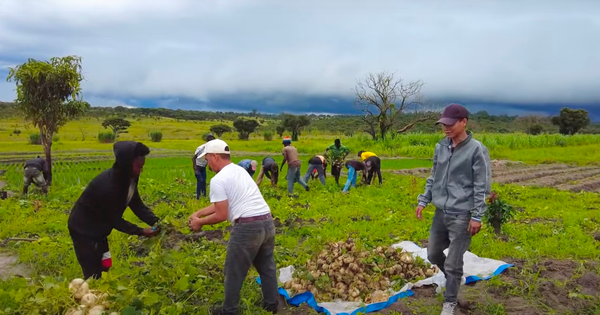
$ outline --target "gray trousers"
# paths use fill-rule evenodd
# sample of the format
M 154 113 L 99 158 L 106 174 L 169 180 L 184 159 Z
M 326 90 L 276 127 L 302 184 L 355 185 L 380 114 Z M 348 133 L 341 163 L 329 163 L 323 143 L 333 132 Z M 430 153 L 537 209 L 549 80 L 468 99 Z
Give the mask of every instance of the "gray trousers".
M 445 275 L 446 279 L 446 288 L 444 294 L 444 302 L 457 302 L 457 298 L 463 274 L 463 257 L 465 253 L 469 248 L 471 243 L 471 236 L 468 230 L 470 219 L 470 214 L 460 215 L 453 215 L 445 214 L 441 209 L 436 209 L 431 228 L 427 247 L 428 259 L 431 263 L 437 265 Z M 442 252 L 448 247 L 448 257 Z
M 267 220 L 236 224 L 232 229 L 228 243 L 225 264 L 225 297 L 222 310 L 226 314 L 237 314 L 238 306 L 240 299 L 240 294 L 244 280 L 251 265 L 254 265 L 260 276 L 263 299 L 263 307 L 270 311 L 277 309 L 278 294 L 278 287 L 275 262 L 273 253 L 275 244 L 275 228 L 272 218 Z
M 309 166 L 307 172 L 304 177 L 304 180 L 307 184 L 313 171 L 316 169 L 320 180 L 323 185 L 326 185 L 325 176 L 325 172 L 322 164 L 309 164 Z
M 295 182 L 297 182 L 303 187 L 306 189 L 307 185 L 306 183 L 300 174 L 300 167 L 290 167 L 288 166 L 287 176 L 286 176 L 288 188 L 288 193 L 293 193 L 293 190 Z

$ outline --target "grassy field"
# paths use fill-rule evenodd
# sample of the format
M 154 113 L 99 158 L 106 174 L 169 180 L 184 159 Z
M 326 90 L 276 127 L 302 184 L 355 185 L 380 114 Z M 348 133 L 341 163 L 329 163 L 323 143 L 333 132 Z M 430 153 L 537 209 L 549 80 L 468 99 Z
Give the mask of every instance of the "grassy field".
M 230 225 L 225 223 L 206 228 L 203 234 L 192 234 L 186 226 L 188 215 L 209 203 L 206 199 L 195 200 L 195 181 L 189 156 L 201 142 L 199 138 L 211 124 L 162 120 L 154 122 L 142 120 L 149 128 L 135 126 L 121 138 L 143 140 L 153 148 L 140 180 L 140 193 L 145 203 L 170 226 L 158 238 L 145 239 L 114 232 L 109 237 L 114 266 L 100 281 L 91 281 L 91 286 L 111 294 L 111 309 L 122 314 L 205 314 L 210 305 L 223 300 L 223 266 Z M 600 195 L 596 193 L 573 192 L 523 185 L 494 183 L 493 188 L 503 199 L 518 209 L 515 218 L 503 226 L 502 235 L 497 237 L 488 225 L 474 238 L 470 250 L 479 256 L 502 260 L 516 265 L 497 277 L 461 288 L 461 314 L 600 314 L 600 250 Z M 53 185 L 48 196 L 41 195 L 37 189 L 27 196 L 16 195 L 0 202 L 0 240 L 18 237 L 38 240 L 1 243 L 0 253 L 15 255 L 29 272 L 29 279 L 13 277 L 0 281 L 0 314 L 64 314 L 65 310 L 76 305 L 67 288 L 70 279 L 81 276 L 66 227 L 68 215 L 75 201 L 92 178 L 112 164 L 112 144 L 101 144 L 94 140 L 100 121 L 88 119 L 67 124 L 53 148 L 55 157 Z M 433 213 L 431 206 L 426 209 L 423 222 L 414 218 L 416 196 L 423 191 L 425 177 L 383 172 L 384 186 L 358 186 L 345 195 L 329 175 L 326 186 L 311 180 L 309 194 L 296 184 L 294 196 L 288 196 L 283 171 L 278 188 L 272 189 L 264 182 L 261 190 L 278 222 L 275 255 L 278 268 L 290 265 L 300 266 L 330 243 L 353 237 L 360 248 L 371 249 L 407 240 L 425 246 Z M 530 163 L 598 164 L 600 135 L 585 135 L 568 137 L 557 135 L 475 134 L 490 150 L 492 158 L 518 160 Z M 371 150 L 386 158 L 382 167 L 388 171 L 431 167 L 430 157 L 442 134 L 407 134 L 376 143 L 363 136 L 342 137 L 342 142 L 352 150 L 352 157 L 359 150 Z M 22 161 L 41 152 L 41 147 L 27 144 L 24 123 L 2 121 L 0 133 L 0 168 L 7 171 L 0 178 L 5 190 L 20 191 L 22 183 Z M 414 296 L 403 299 L 380 314 L 440 314 L 441 298 L 431 286 L 415 290 Z M 258 134 L 249 141 L 234 140 L 235 134 L 226 134 L 225 138 L 234 151 L 234 163 L 246 157 L 261 160 L 264 155 L 273 154 L 280 163 L 281 141 L 265 141 Z M 321 135 L 316 132 L 303 134 L 295 145 L 303 155 L 302 175 L 306 171 L 308 155 L 322 152 L 337 135 Z M 243 314 L 261 314 L 259 285 L 254 281 L 257 272 L 252 268 L 242 291 L 241 310 Z M 551 166 L 562 179 L 572 179 L 588 171 L 580 166 L 574 173 Z M 156 144 L 147 140 L 147 130 L 162 129 L 165 140 Z M 282 314 L 314 314 L 305 304 L 299 308 L 288 306 Z M 498 175 L 508 180 L 516 176 L 532 177 L 525 172 L 507 169 Z M 84 142 L 77 136 L 81 126 L 96 128 Z M 125 217 L 135 223 L 142 223 L 127 209 Z M 24 131 L 20 136 L 8 136 L 16 127 Z M 134 311 L 141 301 L 144 312 Z M 341 183 L 347 180 L 343 172 Z

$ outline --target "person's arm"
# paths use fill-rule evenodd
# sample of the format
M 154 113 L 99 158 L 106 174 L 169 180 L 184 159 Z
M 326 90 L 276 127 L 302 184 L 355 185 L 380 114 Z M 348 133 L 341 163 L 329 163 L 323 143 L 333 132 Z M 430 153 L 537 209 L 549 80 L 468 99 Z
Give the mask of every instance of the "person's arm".
M 192 158 L 193 168 L 195 172 L 197 169 L 196 160 L 198 155 L 196 153 Z
M 107 216 L 112 226 L 117 230 L 123 233 L 131 235 L 144 235 L 144 229 L 124 219 L 119 211 L 117 211 L 122 205 L 117 204 L 114 192 L 109 190 L 103 190 L 99 189 L 95 190 L 94 203 L 99 205 L 107 214 Z
M 419 195 L 418 198 L 418 205 L 421 207 L 425 207 L 431 202 L 432 198 L 432 191 L 433 183 L 437 166 L 437 160 L 438 150 L 439 144 L 436 144 L 434 151 L 433 164 L 430 175 L 427 179 L 424 193 Z
M 283 150 L 283 156 L 284 156 L 282 164 L 280 168 L 280 172 L 283 168 L 283 167 L 285 164 L 287 160 L 287 155 L 285 150 Z
M 487 194 L 491 192 L 491 174 L 489 152 L 482 144 L 476 151 L 474 156 L 472 169 L 474 182 L 474 207 L 471 212 L 473 221 L 481 222 L 487 208 L 486 199 Z
M 138 218 L 150 226 L 154 225 L 155 223 L 159 221 L 159 218 L 145 205 L 141 199 L 136 184 L 135 190 L 129 205 L 130 208 Z
M 228 200 L 223 200 L 225 201 L 216 202 L 211 205 L 214 210 L 214 212 L 207 216 L 198 219 L 197 224 L 201 226 L 207 225 L 211 225 L 219 223 L 228 220 Z
M 213 214 L 216 210 L 213 203 L 211 205 L 199 210 L 192 214 L 192 216 L 200 218 L 203 217 Z

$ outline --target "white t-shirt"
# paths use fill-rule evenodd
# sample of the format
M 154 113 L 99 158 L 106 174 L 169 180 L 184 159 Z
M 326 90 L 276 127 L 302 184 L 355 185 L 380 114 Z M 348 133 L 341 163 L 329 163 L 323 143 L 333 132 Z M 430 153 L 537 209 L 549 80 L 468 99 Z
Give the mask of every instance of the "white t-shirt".
M 210 201 L 213 203 L 228 200 L 228 220 L 232 225 L 236 219 L 243 217 L 250 217 L 267 214 L 271 212 L 258 187 L 252 178 L 246 170 L 237 164 L 231 163 L 219 171 L 210 181 Z

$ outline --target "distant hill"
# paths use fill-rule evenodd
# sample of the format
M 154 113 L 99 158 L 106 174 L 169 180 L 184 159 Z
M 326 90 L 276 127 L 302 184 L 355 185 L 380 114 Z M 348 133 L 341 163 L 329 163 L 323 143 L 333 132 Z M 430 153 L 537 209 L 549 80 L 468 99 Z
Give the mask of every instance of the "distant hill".
M 100 117 L 121 116 L 133 118 L 144 117 L 162 117 L 180 120 L 222 122 L 234 120 L 241 117 L 257 119 L 262 125 L 267 120 L 280 120 L 281 114 L 264 114 L 257 111 L 243 113 L 239 112 L 232 112 L 185 110 L 176 110 L 164 108 L 128 108 L 121 106 L 116 107 L 92 107 L 85 115 L 89 117 Z M 538 124 L 542 126 L 545 133 L 558 133 L 558 128 L 550 123 L 550 116 L 525 116 L 491 115 L 484 111 L 480 111 L 471 115 L 469 124 L 472 131 L 479 132 L 505 133 L 520 132 L 526 132 L 529 126 L 533 124 Z M 310 114 L 311 124 L 308 129 L 317 130 L 328 132 L 354 134 L 362 133 L 364 127 L 360 115 L 322 115 Z M 0 118 L 18 117 L 19 113 L 14 103 L 6 102 L 0 102 Z M 439 131 L 439 127 L 430 122 L 417 123 L 410 131 L 423 132 L 434 132 Z M 414 116 L 410 114 L 400 116 L 396 124 L 398 129 L 411 122 Z M 584 129 L 581 133 L 600 133 L 600 123 L 594 123 Z M 275 129 L 277 124 L 270 123 L 267 129 Z

